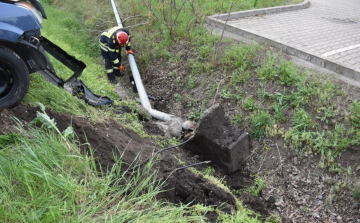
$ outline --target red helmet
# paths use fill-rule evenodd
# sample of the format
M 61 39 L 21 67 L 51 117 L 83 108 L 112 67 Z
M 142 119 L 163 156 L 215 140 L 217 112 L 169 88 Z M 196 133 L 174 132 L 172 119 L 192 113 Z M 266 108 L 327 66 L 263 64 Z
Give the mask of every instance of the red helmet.
M 116 40 L 117 44 L 123 46 L 127 44 L 128 44 L 129 40 L 129 39 L 128 35 L 124 32 L 122 31 L 118 31 L 116 34 Z

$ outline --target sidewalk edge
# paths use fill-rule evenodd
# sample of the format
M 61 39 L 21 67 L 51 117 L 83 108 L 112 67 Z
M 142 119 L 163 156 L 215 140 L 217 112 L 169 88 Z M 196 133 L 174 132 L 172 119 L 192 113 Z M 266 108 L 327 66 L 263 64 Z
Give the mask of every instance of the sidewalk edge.
M 237 19 L 247 17 L 255 16 L 264 15 L 283 12 L 290 11 L 299 10 L 307 8 L 311 5 L 310 4 L 309 0 L 304 0 L 304 2 L 297 4 L 285 6 L 281 6 L 275 7 L 266 8 L 250 10 L 243 11 L 216 15 L 209 16 L 205 19 L 228 21 L 227 20 Z

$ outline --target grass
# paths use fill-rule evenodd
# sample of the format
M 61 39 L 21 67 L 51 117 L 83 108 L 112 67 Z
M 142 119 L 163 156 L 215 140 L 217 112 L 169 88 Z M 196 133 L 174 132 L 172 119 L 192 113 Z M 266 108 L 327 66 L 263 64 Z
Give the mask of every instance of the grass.
M 121 156 L 117 158 L 116 165 L 109 171 L 102 170 L 102 177 L 98 177 L 99 170 L 93 156 L 85 156 L 80 154 L 75 135 L 71 134 L 71 128 L 62 134 L 46 113 L 39 113 L 35 123 L 42 124 L 42 128 L 36 125 L 25 131 L 19 122 L 19 133 L 0 138 L 0 144 L 4 145 L 0 151 L 0 159 L 2 164 L 0 168 L 0 191 L 1 197 L 0 218 L 5 222 L 60 222 L 64 221 L 73 222 L 175 222 L 200 222 L 203 215 L 194 215 L 188 206 L 173 206 L 156 200 L 155 196 L 161 191 L 162 182 L 157 181 L 156 173 L 153 169 L 154 161 L 150 160 L 143 169 L 135 169 L 136 174 L 128 174 L 129 169 L 122 168 Z M 125 184 L 120 182 L 130 182 Z
M 140 66 L 150 65 L 151 58 L 157 60 L 161 58 L 167 59 L 172 63 L 179 62 L 182 55 L 172 55 L 169 50 L 174 44 L 184 41 L 192 41 L 192 50 L 196 52 L 195 56 L 181 66 L 190 69 L 188 76 L 182 77 L 174 75 L 170 76 L 177 85 L 183 85 L 191 91 L 205 85 L 214 86 L 203 93 L 212 99 L 217 93 L 220 97 L 220 102 L 224 101 L 236 105 L 237 114 L 233 116 L 232 123 L 238 123 L 239 127 L 248 129 L 251 136 L 260 141 L 268 137 L 282 137 L 288 148 L 321 155 L 324 162 L 320 162 L 320 166 L 333 170 L 338 169 L 334 161 L 348 145 L 359 145 L 357 140 L 359 117 L 359 103 L 354 101 L 349 109 L 350 116 L 335 110 L 336 106 L 334 99 L 344 94 L 335 84 L 302 71 L 294 64 L 282 58 L 282 54 L 271 51 L 264 52 L 264 48 L 256 44 L 245 45 L 241 44 L 228 44 L 222 57 L 218 45 L 220 41 L 226 41 L 210 35 L 202 26 L 205 16 L 219 13 L 288 4 L 300 3 L 300 0 L 292 1 L 279 0 L 275 1 L 258 0 L 240 1 L 234 3 L 223 1 L 215 1 L 206 0 L 199 3 L 195 2 L 182 5 L 180 1 L 174 1 L 183 9 L 171 14 L 166 14 L 175 9 L 159 3 L 168 1 L 152 1 L 153 7 L 148 6 L 144 8 L 143 1 L 133 0 L 121 3 L 121 6 L 130 10 L 120 10 L 124 19 L 134 15 L 138 16 L 125 22 L 127 26 L 136 25 L 133 29 L 135 44 L 135 50 L 140 49 L 137 53 L 137 61 L 143 62 Z M 197 121 L 206 107 L 201 100 L 196 100 L 194 95 L 176 93 L 183 96 L 181 100 L 187 100 L 187 105 L 192 108 L 187 118 Z M 343 124 L 350 131 L 341 133 L 338 126 L 334 124 L 334 130 L 340 133 L 334 133 L 330 130 L 323 130 L 322 125 L 336 122 L 338 120 L 346 120 Z M 95 23 L 102 25 L 102 29 L 108 28 L 105 21 L 113 16 L 104 15 Z M 207 76 L 207 81 L 199 85 L 195 79 L 199 76 Z M 64 1 L 63 8 L 79 7 L 68 1 Z M 225 69 L 230 75 L 220 78 L 215 76 Z M 78 13 L 87 21 L 90 16 L 85 13 Z M 253 88 L 257 94 L 243 94 Z M 271 86 L 277 86 L 271 93 L 267 89 Z M 96 51 L 98 47 L 90 45 L 91 51 Z M 147 36 L 146 41 L 138 36 Z M 339 140 L 338 135 L 346 138 Z M 176 100 L 180 101 L 180 96 L 176 96 Z M 153 52 L 150 56 L 147 52 Z
M 359 188 L 355 188 L 354 190 L 353 188 L 353 194 L 355 198 L 359 201 L 360 201 L 360 189 Z
M 255 179 L 254 184 L 251 186 L 245 189 L 245 193 L 246 192 L 253 195 L 254 196 L 260 196 L 261 191 L 265 189 L 266 187 L 266 183 L 265 178 L 258 176 L 256 176 Z
M 80 37 L 72 31 L 66 30 L 65 31 L 61 28 L 64 24 L 50 23 L 46 20 L 43 24 L 43 34 L 56 44 L 62 47 L 65 51 L 83 61 L 88 65 L 80 79 L 96 94 L 107 95 L 113 99 L 118 103 L 117 96 L 110 85 L 107 84 L 101 67 L 95 63 L 95 59 L 87 55 L 88 50 L 85 46 L 84 49 L 78 47 L 77 42 L 84 43 L 89 40 Z M 45 106 L 50 107 L 54 110 L 70 114 L 79 115 L 88 115 L 92 114 L 98 118 L 102 115 L 95 109 L 84 104 L 84 102 L 70 94 L 65 94 L 63 88 L 55 88 L 54 85 L 47 81 L 38 74 L 33 74 L 31 77 L 31 84 L 29 92 L 24 101 L 33 104 L 36 102 L 41 101 Z M 68 79 L 73 73 L 59 62 L 51 58 L 51 60 L 56 69 L 57 74 L 64 80 Z M 51 15 L 49 19 L 61 22 L 63 18 L 67 17 L 63 15 L 64 14 L 45 6 L 45 10 Z M 79 28 L 76 26 L 70 27 L 68 28 Z M 61 39 L 56 36 L 63 36 Z M 67 39 L 72 40 L 74 41 L 67 41 Z M 66 33 L 66 35 L 62 35 L 62 33 Z M 74 49 L 82 49 L 78 51 Z
M 335 98 L 342 97 L 345 93 L 337 86 L 329 80 L 325 80 L 301 71 L 300 69 L 293 64 L 281 58 L 281 55 L 266 53 L 263 60 L 259 62 L 252 50 L 244 48 L 234 52 L 241 52 L 236 54 L 231 54 L 233 58 L 229 56 L 226 60 L 237 61 L 242 61 L 245 56 L 247 63 L 243 63 L 243 67 L 249 68 L 240 68 L 252 74 L 246 83 L 248 85 L 243 84 L 243 80 L 234 81 L 236 76 L 232 74 L 233 80 L 227 84 L 227 88 L 250 92 L 249 83 L 255 83 L 259 80 L 262 81 L 253 87 L 258 89 L 258 94 L 250 94 L 242 99 L 242 103 L 238 105 L 241 110 L 243 121 L 241 126 L 249 129 L 249 133 L 255 138 L 261 141 L 264 138 L 273 136 L 269 132 L 274 133 L 272 126 L 276 124 L 277 128 L 281 129 L 281 134 L 276 135 L 284 138 L 288 147 L 294 149 L 321 155 L 324 161 L 319 164 L 324 168 L 327 167 L 331 170 L 339 171 L 335 161 L 345 149 L 359 144 L 357 137 L 359 130 L 356 124 L 358 119 L 358 104 L 356 100 L 346 108 L 352 113 L 349 117 L 346 112 L 340 112 L 336 110 L 337 107 Z M 256 64 L 255 76 L 247 64 Z M 333 126 L 332 130 L 325 130 L 321 127 L 325 125 Z M 234 117 L 234 123 L 239 123 L 239 118 L 236 114 Z M 341 120 L 341 124 L 337 124 L 336 120 Z M 269 87 L 273 92 L 268 92 Z M 262 52 L 259 49 L 258 54 Z
M 232 72 L 229 78 L 224 78 L 216 91 L 204 93 L 212 96 L 218 92 L 222 100 L 229 100 L 240 106 L 238 116 L 234 116 L 233 123 L 241 123 L 240 127 L 248 129 L 252 137 L 261 140 L 270 136 L 268 132 L 274 132 L 273 126 L 277 125 L 288 147 L 296 149 L 319 154 L 325 157 L 325 166 L 333 166 L 333 160 L 340 155 L 341 149 L 330 143 L 336 143 L 337 139 L 330 133 L 322 130 L 319 121 L 326 124 L 335 120 L 335 112 L 328 109 L 336 107 L 330 100 L 342 94 L 337 87 L 329 82 L 312 77 L 309 82 L 309 75 L 278 54 L 268 51 L 262 59 L 264 49 L 258 45 L 230 44 L 223 57 L 217 57 L 219 38 L 209 35 L 201 25 L 204 21 L 205 16 L 220 13 L 249 9 L 256 7 L 270 7 L 278 5 L 299 3 L 303 1 L 266 1 L 262 0 L 254 1 L 240 1 L 233 4 L 226 2 L 201 1 L 201 4 L 195 2 L 182 5 L 180 1 L 175 1 L 181 10 L 177 11 L 166 4 L 160 5 L 161 1 L 153 1 L 152 4 L 158 7 L 143 6 L 142 1 L 134 0 L 122 3 L 123 8 L 132 9 L 125 11 L 120 10 L 124 19 L 134 14 L 139 16 L 126 22 L 128 26 L 145 23 L 132 29 L 135 35 L 136 44 L 134 49 L 142 49 L 137 55 L 138 61 L 145 62 L 140 66 L 146 66 L 150 61 L 152 57 L 156 59 L 164 58 L 173 63 L 180 61 L 181 55 L 172 55 L 168 49 L 177 42 L 191 40 L 193 49 L 198 57 L 193 58 L 183 67 L 190 67 L 191 73 L 185 79 L 186 88 L 195 89 L 198 85 L 195 77 L 200 74 L 207 75 L 220 70 L 228 70 Z M 182 100 L 188 100 L 188 106 L 193 107 L 188 118 L 197 121 L 203 111 L 204 104 L 187 94 Z M 260 92 L 256 95 L 243 95 L 240 88 L 252 86 L 258 88 L 253 78 L 263 81 Z M 346 126 L 356 125 L 360 116 L 357 102 L 352 102 L 350 122 L 345 123 Z M 347 137 L 341 145 L 356 145 L 357 128 L 354 134 L 341 134 Z M 113 15 L 103 15 L 95 24 L 100 24 L 95 31 L 90 29 L 90 33 L 98 33 L 98 27 L 105 29 L 108 23 L 104 22 Z M 79 7 L 67 0 L 64 4 L 52 3 L 53 6 L 60 6 L 64 8 Z M 85 53 L 91 55 L 99 49 L 91 44 Z M 265 91 L 269 85 L 276 85 L 280 86 L 272 93 Z M 91 21 L 89 14 L 75 10 L 87 21 Z M 172 75 L 176 84 L 182 84 L 179 77 Z M 145 32 L 153 35 L 147 35 L 146 41 L 136 36 L 144 36 Z M 290 117 L 285 115 L 287 110 L 293 111 Z M 146 52 L 153 52 L 150 58 Z M 290 120 L 290 127 L 285 127 Z M 312 119 L 316 113 L 317 120 Z M 79 28 L 76 26 L 70 26 L 70 28 Z M 174 14 L 168 14 L 172 10 Z M 239 122 L 240 116 L 243 120 Z M 181 99 L 178 95 L 177 100 Z
M 171 63 L 180 63 L 182 55 L 172 55 L 170 48 L 178 43 L 191 42 L 192 58 L 178 67 L 189 70 L 188 76 L 181 77 L 174 74 L 168 75 L 177 84 L 189 90 L 195 90 L 204 86 L 210 86 L 205 89 L 200 89 L 210 100 L 198 100 L 194 95 L 178 92 L 173 95 L 177 101 L 184 101 L 192 109 L 189 113 L 189 119 L 197 120 L 210 102 L 220 94 L 220 102 L 232 103 L 237 111 L 230 117 L 237 126 L 248 130 L 252 137 L 260 142 L 273 137 L 281 137 L 289 149 L 320 155 L 319 166 L 336 172 L 343 171 L 336 163 L 336 158 L 350 146 L 359 146 L 360 102 L 354 101 L 342 111 L 337 111 L 336 100 L 345 94 L 340 88 L 325 79 L 321 79 L 304 72 L 293 64 L 282 58 L 281 54 L 275 54 L 256 44 L 247 45 L 230 43 L 209 34 L 203 26 L 205 16 L 233 11 L 272 6 L 302 2 L 277 0 L 272 1 L 260 0 L 239 1 L 234 4 L 224 1 L 205 0 L 200 2 L 187 2 L 179 12 L 159 18 L 159 15 L 170 10 L 158 5 L 152 9 L 143 5 L 143 1 L 137 0 L 121 1 L 120 12 L 133 34 L 133 47 L 140 70 L 161 59 L 167 59 Z M 133 181 L 138 183 L 114 186 L 113 182 L 126 176 L 118 175 L 121 171 L 121 156 L 112 171 L 104 172 L 105 178 L 99 178 L 95 173 L 96 165 L 92 158 L 82 156 L 77 150 L 76 138 L 68 138 L 62 133 L 44 128 L 32 128 L 29 132 L 20 128 L 23 134 L 0 135 L 1 185 L 0 218 L 7 221 L 34 222 L 55 222 L 64 220 L 72 222 L 126 222 L 131 220 L 136 222 L 175 222 L 200 221 L 207 207 L 196 206 L 192 209 L 187 206 L 173 206 L 156 201 L 154 197 L 160 191 L 150 171 L 152 163 L 148 163 L 148 172 Z M 94 93 L 109 96 L 115 100 L 115 104 L 129 106 L 136 112 L 134 102 L 120 101 L 103 73 L 96 37 L 105 29 L 115 25 L 111 6 L 103 1 L 67 0 L 58 1 L 42 0 L 49 19 L 43 23 L 43 34 L 71 54 L 84 61 L 87 67 L 81 78 Z M 96 108 L 90 107 L 77 98 L 54 86 L 36 74 L 31 77 L 31 88 L 24 101 L 34 105 L 40 101 L 48 108 L 68 114 L 85 116 L 97 122 L 107 117 L 112 117 L 142 134 L 142 127 L 135 113 L 118 116 L 113 114 L 110 108 Z M 252 218 L 250 213 L 241 209 L 232 215 L 221 214 L 219 218 L 224 222 L 260 222 L 257 218 Z M 52 60 L 59 75 L 65 78 L 72 74 L 57 62 Z M 222 52 L 219 43 L 226 43 L 227 48 Z M 207 77 L 200 85 L 197 81 L 197 77 Z M 323 125 L 328 125 L 331 129 L 324 129 Z M 162 1 L 153 1 L 155 5 Z M 181 7 L 180 1 L 174 1 Z M 358 191 L 353 194 L 358 198 Z

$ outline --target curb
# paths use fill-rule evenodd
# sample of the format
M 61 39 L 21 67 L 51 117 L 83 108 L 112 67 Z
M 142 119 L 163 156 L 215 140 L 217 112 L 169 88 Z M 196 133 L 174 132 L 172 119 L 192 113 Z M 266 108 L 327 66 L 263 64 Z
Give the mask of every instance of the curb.
M 265 15 L 282 12 L 298 10 L 309 8 L 310 4 L 308 0 L 306 0 L 302 3 L 294 5 L 260 9 L 256 10 L 251 10 L 231 13 L 215 15 L 206 17 L 207 25 L 213 28 L 212 30 L 208 27 L 208 30 L 216 31 L 220 32 L 225 31 L 235 35 L 239 37 L 238 40 L 247 43 L 254 41 L 274 47 L 290 55 L 311 63 L 322 68 L 326 69 L 356 81 L 360 81 L 360 70 L 355 70 L 346 66 L 333 61 L 323 56 L 318 56 L 293 47 L 288 46 L 284 44 L 259 35 L 255 33 L 227 25 L 227 21 L 232 19 L 236 19 L 254 16 Z
M 265 15 L 284 12 L 289 11 L 299 10 L 307 8 L 310 6 L 310 2 L 308 0 L 304 0 L 304 2 L 297 4 L 285 6 L 282 6 L 267 8 L 243 11 L 230 13 L 208 16 L 207 19 L 213 19 L 225 21 L 229 20 L 242 18 L 254 16 Z

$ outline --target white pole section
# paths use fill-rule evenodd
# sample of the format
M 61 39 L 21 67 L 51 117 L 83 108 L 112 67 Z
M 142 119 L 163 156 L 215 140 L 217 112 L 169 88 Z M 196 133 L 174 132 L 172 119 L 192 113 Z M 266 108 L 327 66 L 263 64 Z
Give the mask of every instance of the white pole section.
M 151 106 L 148 96 L 145 89 L 138 69 L 133 55 L 132 54 L 128 54 L 128 59 L 136 86 L 140 99 L 142 105 L 150 114 L 153 118 L 164 121 L 169 121 L 171 120 L 178 121 L 182 128 L 186 130 L 192 129 L 194 124 L 190 121 L 186 121 L 180 118 L 173 115 L 170 115 L 163 112 L 152 109 Z M 113 9 L 118 25 L 119 26 L 123 27 L 116 6 L 114 2 L 114 0 L 111 0 L 112 5 Z
M 114 2 L 114 0 L 111 0 L 112 5 L 114 14 L 115 14 L 115 16 L 118 26 L 123 27 L 122 23 L 120 19 L 120 17 L 117 10 L 116 6 Z

